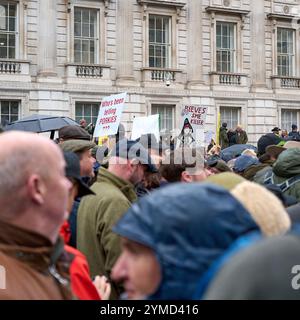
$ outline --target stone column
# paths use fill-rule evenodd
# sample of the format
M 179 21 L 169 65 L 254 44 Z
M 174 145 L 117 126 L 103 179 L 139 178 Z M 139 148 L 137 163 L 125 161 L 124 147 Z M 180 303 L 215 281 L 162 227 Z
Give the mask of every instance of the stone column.
M 128 81 L 134 81 L 133 68 L 133 6 L 134 8 L 133 0 L 117 0 L 117 38 L 117 83 L 124 84 Z
M 202 0 L 188 0 L 187 3 L 187 37 L 188 48 L 187 53 L 188 57 L 187 72 L 188 83 L 188 87 L 196 86 L 203 83 L 202 74 L 203 76 L 202 63 L 202 58 L 203 54 L 202 52 L 203 48 L 202 39 Z
M 56 31 L 57 18 L 56 14 L 57 10 L 56 0 L 43 0 L 39 2 L 39 28 L 38 57 L 38 72 L 39 76 L 43 77 L 56 76 L 57 54 Z
M 251 1 L 252 7 L 251 9 L 252 13 L 251 21 L 252 37 L 252 69 L 251 67 L 252 73 L 252 89 L 258 88 L 262 88 L 266 87 L 266 69 L 265 46 L 265 14 L 264 1 L 257 0 Z

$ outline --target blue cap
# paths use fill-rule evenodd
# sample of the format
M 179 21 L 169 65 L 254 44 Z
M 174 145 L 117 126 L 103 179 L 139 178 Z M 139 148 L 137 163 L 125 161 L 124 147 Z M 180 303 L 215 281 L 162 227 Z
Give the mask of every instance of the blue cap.
M 122 139 L 116 144 L 112 150 L 111 155 L 117 157 L 127 159 L 135 159 L 139 161 L 140 163 L 145 165 L 148 167 L 148 171 L 153 173 L 157 173 L 158 171 L 155 165 L 148 152 L 143 146 L 142 144 L 136 141 L 132 140 Z

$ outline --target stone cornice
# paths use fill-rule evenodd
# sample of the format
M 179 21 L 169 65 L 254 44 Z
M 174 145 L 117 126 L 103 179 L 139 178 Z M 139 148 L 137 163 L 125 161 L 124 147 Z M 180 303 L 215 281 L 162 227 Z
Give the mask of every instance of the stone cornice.
M 249 10 L 233 9 L 234 8 L 222 7 L 213 6 L 209 6 L 205 8 L 206 12 L 211 13 L 218 13 L 234 15 L 238 15 L 242 17 L 247 15 L 251 12 Z

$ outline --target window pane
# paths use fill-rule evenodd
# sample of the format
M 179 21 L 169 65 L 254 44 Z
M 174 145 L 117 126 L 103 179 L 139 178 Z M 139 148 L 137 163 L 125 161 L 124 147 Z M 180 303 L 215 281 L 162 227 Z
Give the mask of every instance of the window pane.
M 9 58 L 14 59 L 15 57 L 15 48 L 9 47 Z
M 1 116 L 1 124 L 2 126 L 6 126 L 10 121 L 9 122 L 9 117 L 7 114 L 6 116 L 2 115 Z
M 9 43 L 10 48 L 11 47 L 15 47 L 15 34 L 11 34 L 9 36 L 8 34 Z
M 81 9 L 77 8 L 75 8 L 74 19 L 75 22 L 80 22 L 81 20 Z
M 8 43 L 7 45 L 7 34 L 0 33 L 0 47 L 7 47 Z
M 1 114 L 3 114 L 8 115 L 9 113 L 9 101 L 1 101 Z
M 19 103 L 16 101 L 12 101 L 11 104 L 11 114 L 14 115 L 18 115 L 18 107 Z
M 7 58 L 7 48 L 0 47 L 0 58 Z
M 13 17 L 9 18 L 9 31 L 15 31 L 16 29 L 15 25 L 16 21 L 15 18 L 11 18 Z
M 82 51 L 87 52 L 89 51 L 89 41 L 87 40 L 83 40 L 82 43 Z
M 76 117 L 81 117 L 83 113 L 83 108 L 82 104 L 76 103 L 75 109 L 75 113 Z
M 99 106 L 95 104 L 92 106 L 92 115 L 94 116 L 98 116 L 99 110 Z
M 89 64 L 89 52 L 85 52 L 87 51 L 83 52 L 82 53 L 82 61 L 81 62 L 85 64 Z
M 82 22 L 85 23 L 89 23 L 89 9 L 82 9 Z
M 82 36 L 85 37 L 89 37 L 89 33 L 90 25 L 87 23 L 83 23 L 82 26 Z
M 74 54 L 74 59 L 75 63 L 81 63 L 82 59 L 81 58 L 81 52 L 77 51 L 75 51 Z
M 77 36 L 81 36 L 81 24 L 79 23 L 75 23 L 74 28 L 74 35 Z

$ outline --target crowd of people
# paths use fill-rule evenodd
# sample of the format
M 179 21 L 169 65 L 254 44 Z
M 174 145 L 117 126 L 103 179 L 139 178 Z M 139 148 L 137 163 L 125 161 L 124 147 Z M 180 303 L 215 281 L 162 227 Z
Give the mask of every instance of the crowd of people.
M 92 300 L 125 299 L 175 300 L 206 299 L 300 299 L 300 294 L 297 274 L 300 263 L 300 144 L 296 125 L 286 138 L 277 127 L 259 139 L 256 146 L 249 147 L 247 134 L 240 125 L 234 132 L 227 132 L 226 122 L 220 130 L 220 144 L 207 149 L 182 146 L 174 149 L 150 134 L 141 136 L 138 140 L 126 139 L 124 127 L 120 126 L 118 133 L 107 145 L 98 146 L 91 138 L 89 129 L 82 122 L 82 126 L 65 126 L 58 131 L 58 139 L 54 142 L 37 134 L 13 131 L 0 133 L 0 264 L 6 271 L 5 289 L 0 291 L 0 299 L 69 299 Z

